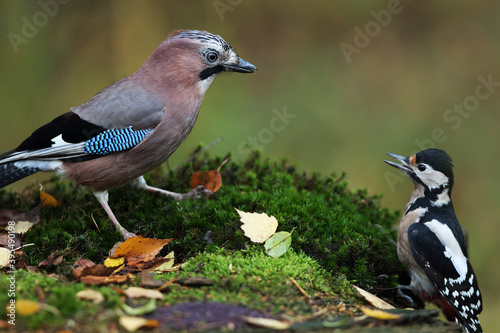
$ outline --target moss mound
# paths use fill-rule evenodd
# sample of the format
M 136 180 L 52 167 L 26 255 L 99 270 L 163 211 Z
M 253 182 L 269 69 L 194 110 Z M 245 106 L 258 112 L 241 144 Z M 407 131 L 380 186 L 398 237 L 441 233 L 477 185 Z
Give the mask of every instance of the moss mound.
M 326 177 L 316 174 L 309 175 L 301 172 L 285 161 L 278 162 L 263 158 L 255 152 L 242 164 L 228 162 L 221 170 L 223 182 L 222 188 L 209 199 L 176 201 L 158 194 L 142 192 L 126 186 L 110 190 L 110 204 L 118 219 L 125 228 L 145 237 L 158 238 L 175 238 L 167 249 L 175 251 L 178 261 L 183 261 L 202 251 L 223 247 L 228 250 L 244 249 L 250 244 L 240 228 L 239 217 L 234 207 L 247 212 L 264 212 L 277 218 L 279 222 L 278 231 L 291 231 L 294 227 L 292 247 L 318 260 L 324 268 L 331 272 L 345 275 L 347 279 L 365 287 L 372 286 L 380 282 L 377 277 L 390 272 L 391 278 L 378 286 L 388 285 L 402 269 L 397 258 L 394 243 L 396 235 L 393 227 L 396 219 L 396 214 L 380 207 L 377 196 L 370 196 L 364 191 L 350 191 L 342 176 L 331 175 Z M 84 257 L 101 263 L 107 252 L 120 237 L 89 190 L 76 186 L 67 180 L 58 179 L 45 185 L 45 190 L 64 203 L 63 207 L 43 208 L 41 212 L 41 222 L 30 231 L 23 242 L 36 244 L 25 249 L 27 264 L 35 265 L 55 251 L 68 250 L 65 263 L 58 268 L 58 274 L 69 275 L 72 258 Z M 204 156 L 167 172 L 156 170 L 147 176 L 148 182 L 152 185 L 183 193 L 189 189 L 189 180 L 194 171 L 216 169 L 224 159 Z M 0 205 L 5 208 L 30 209 L 38 204 L 38 188 L 34 187 L 16 195 L 6 191 L 0 192 Z M 93 224 L 94 219 L 100 230 Z

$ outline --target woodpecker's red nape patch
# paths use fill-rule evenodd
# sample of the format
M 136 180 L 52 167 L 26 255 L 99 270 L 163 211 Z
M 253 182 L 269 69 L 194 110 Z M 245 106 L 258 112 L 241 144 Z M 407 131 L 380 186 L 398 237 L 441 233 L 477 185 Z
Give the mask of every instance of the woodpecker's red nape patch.
M 416 155 L 412 155 L 414 156 L 409 157 L 410 164 L 413 166 L 415 166 L 416 162 Z

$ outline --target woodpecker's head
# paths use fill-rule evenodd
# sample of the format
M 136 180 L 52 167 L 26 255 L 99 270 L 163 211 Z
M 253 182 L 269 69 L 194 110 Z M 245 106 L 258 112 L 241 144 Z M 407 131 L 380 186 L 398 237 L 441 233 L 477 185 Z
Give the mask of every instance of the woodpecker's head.
M 203 96 L 210 85 L 218 74 L 226 71 L 230 72 L 249 73 L 255 72 L 257 69 L 254 65 L 240 58 L 230 45 L 223 40 L 220 36 L 204 31 L 192 30 L 182 30 L 175 32 L 160 45 L 152 54 L 138 72 L 144 68 L 150 76 L 154 72 L 155 76 L 161 76 L 166 79 L 173 85 L 180 87 L 190 88 L 194 85 L 198 86 L 200 94 Z
M 430 191 L 437 189 L 447 189 L 451 191 L 454 181 L 452 160 L 448 154 L 445 151 L 437 149 L 427 149 L 416 154 L 410 157 L 406 157 L 394 154 L 388 153 L 387 154 L 402 163 L 400 164 L 388 161 L 384 161 L 388 164 L 397 168 L 407 175 L 417 186 L 420 185 Z

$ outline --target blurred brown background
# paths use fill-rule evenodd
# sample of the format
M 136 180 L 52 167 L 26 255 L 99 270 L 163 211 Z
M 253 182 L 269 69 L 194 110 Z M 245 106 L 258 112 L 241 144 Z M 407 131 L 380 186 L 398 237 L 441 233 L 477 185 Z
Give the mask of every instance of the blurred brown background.
M 493 1 L 468 2 L 366 1 L 305 2 L 301 1 L 276 2 L 233 0 L 197 1 L 86 1 L 66 0 L 16 1 L 0 0 L 0 152 L 12 149 L 35 129 L 73 106 L 83 103 L 105 86 L 135 71 L 171 30 L 182 28 L 205 30 L 219 34 L 235 48 L 241 57 L 256 65 L 260 71 L 251 75 L 234 75 L 217 79 L 206 95 L 198 122 L 189 138 L 169 161 L 172 166 L 185 159 L 198 143 L 209 143 L 222 136 L 224 140 L 210 150 L 215 154 L 232 153 L 234 159 L 243 160 L 248 152 L 245 142 L 260 147 L 265 155 L 280 159 L 286 157 L 305 171 L 318 171 L 324 174 L 346 171 L 351 189 L 366 188 L 372 194 L 383 193 L 382 205 L 397 209 L 403 209 L 411 190 L 410 182 L 382 162 L 388 152 L 407 155 L 431 146 L 446 150 L 456 162 L 454 200 L 458 217 L 469 233 L 470 253 L 484 296 L 484 311 L 480 318 L 484 329 L 492 331 L 500 325 L 499 246 L 500 223 L 498 206 L 500 183 L 497 173 L 499 157 L 500 52 L 499 41 L 500 3 Z M 42 179 L 38 176 L 27 181 Z

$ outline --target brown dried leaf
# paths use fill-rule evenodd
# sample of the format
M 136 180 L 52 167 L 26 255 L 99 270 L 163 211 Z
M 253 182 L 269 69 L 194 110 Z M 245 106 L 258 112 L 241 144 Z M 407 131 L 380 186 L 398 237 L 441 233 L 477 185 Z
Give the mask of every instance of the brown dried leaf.
M 95 263 L 88 259 L 84 258 L 81 258 L 77 260 L 73 266 L 73 274 L 76 279 L 79 279 L 82 274 L 83 270 L 88 267 L 94 266 L 96 264 Z
M 198 171 L 194 173 L 189 184 L 191 189 L 193 189 L 198 186 L 202 185 L 205 189 L 209 190 L 213 193 L 217 192 L 221 188 L 222 184 L 222 179 L 220 171 L 221 167 L 230 159 L 226 158 L 216 170 L 204 171 Z
M 62 263 L 63 258 L 64 254 L 60 255 L 59 255 L 58 251 L 54 252 L 49 256 L 49 257 L 38 264 L 39 269 L 40 268 L 43 268 L 53 266 L 57 266 Z
M 116 267 L 107 267 L 101 264 L 97 264 L 83 269 L 81 273 L 81 277 L 93 275 L 91 276 L 108 276 L 115 271 Z
M 219 170 L 211 170 L 209 171 L 198 171 L 193 174 L 191 180 L 189 184 L 192 189 L 200 185 L 204 186 L 206 190 L 210 190 L 213 193 L 217 192 L 221 188 L 222 184 L 222 179 L 221 174 Z
M 164 246 L 174 239 L 154 239 L 144 238 L 140 236 L 136 236 L 128 239 L 123 243 L 119 247 L 114 254 L 114 258 L 122 257 L 126 258 L 129 266 L 134 266 L 142 262 L 146 262 L 154 260 L 156 256 Z
M 86 276 L 81 276 L 80 281 L 88 285 L 105 285 L 113 283 L 118 284 L 125 283 L 128 279 L 128 275 L 117 275 L 109 277 L 110 276 L 99 276 L 90 275 Z

